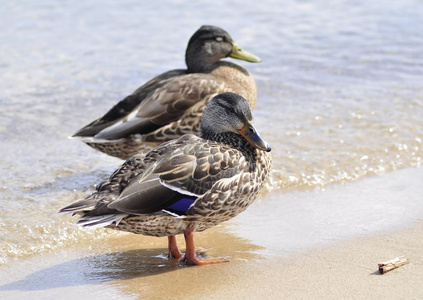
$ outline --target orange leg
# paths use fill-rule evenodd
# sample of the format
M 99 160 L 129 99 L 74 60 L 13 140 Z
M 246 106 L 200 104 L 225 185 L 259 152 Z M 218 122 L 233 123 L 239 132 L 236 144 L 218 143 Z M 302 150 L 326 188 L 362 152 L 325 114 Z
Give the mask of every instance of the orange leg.
M 182 256 L 178 248 L 175 236 L 171 235 L 173 236 L 168 236 L 168 256 L 172 258 L 177 258 L 177 259 L 181 257 Z
M 193 235 L 194 229 L 190 228 L 187 228 L 184 233 L 185 240 L 186 244 L 186 250 L 185 255 L 183 259 L 187 264 L 192 265 L 197 265 L 212 264 L 217 263 L 228 262 L 228 260 L 226 260 L 220 257 L 212 258 L 198 258 L 196 255 L 196 250 L 194 244 L 194 239 Z

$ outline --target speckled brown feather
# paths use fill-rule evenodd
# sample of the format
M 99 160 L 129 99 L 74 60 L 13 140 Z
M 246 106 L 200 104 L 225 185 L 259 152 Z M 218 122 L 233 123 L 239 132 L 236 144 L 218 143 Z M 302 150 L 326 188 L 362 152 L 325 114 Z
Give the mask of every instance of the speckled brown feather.
M 221 143 L 205 140 L 193 135 L 186 135 L 181 138 L 161 145 L 145 157 L 139 154 L 126 161 L 121 168 L 112 175 L 109 180 L 99 185 L 96 192 L 85 199 L 85 204 L 89 211 L 84 211 L 83 207 L 76 211 L 84 217 L 88 217 L 106 212 L 106 205 L 116 200 L 131 180 L 137 177 L 142 177 L 148 164 L 153 164 L 152 172 L 158 174 L 163 181 L 176 188 L 200 195 L 184 217 L 174 217 L 164 213 L 158 213 L 151 215 L 127 215 L 116 224 L 110 224 L 109 228 L 141 234 L 156 236 L 166 236 L 180 234 L 188 227 L 201 231 L 230 219 L 246 209 L 256 197 L 269 173 L 271 162 L 270 154 L 253 148 L 247 143 L 243 144 L 243 152 Z M 90 208 L 96 206 L 95 210 Z
M 131 215 L 122 219 L 116 227 L 113 223 L 110 228 L 146 235 L 163 236 L 182 234 L 187 227 L 194 228 L 195 232 L 202 231 L 234 217 L 246 209 L 255 199 L 269 174 L 271 163 L 270 153 L 251 149 L 252 156 L 246 156 L 238 150 L 230 149 L 226 146 L 213 143 L 205 142 L 200 148 L 204 150 L 191 155 L 196 157 L 195 169 L 187 167 L 191 174 L 188 178 L 180 174 L 181 180 L 173 183 L 184 184 L 193 192 L 199 193 L 204 192 L 195 202 L 193 206 L 188 210 L 186 217 L 180 218 L 171 217 L 167 215 L 155 216 L 137 216 Z M 193 150 L 198 152 L 199 148 L 187 146 Z M 205 155 L 213 151 L 215 155 Z M 252 160 L 253 155 L 256 159 Z M 197 177 L 199 180 L 193 179 Z

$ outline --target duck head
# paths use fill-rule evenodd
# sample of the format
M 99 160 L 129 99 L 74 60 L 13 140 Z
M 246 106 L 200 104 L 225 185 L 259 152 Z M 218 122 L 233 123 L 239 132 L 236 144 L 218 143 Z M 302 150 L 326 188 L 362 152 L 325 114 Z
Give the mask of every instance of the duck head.
M 207 105 L 203 113 L 201 121 L 201 133 L 203 138 L 221 141 L 218 136 L 225 136 L 225 133 L 232 133 L 232 136 L 236 135 L 241 139 L 245 139 L 249 144 L 257 149 L 269 152 L 271 148 L 268 144 L 255 128 L 250 107 L 247 101 L 241 96 L 235 93 L 227 92 L 215 96 Z
M 256 63 L 262 60 L 256 56 L 242 49 L 235 43 L 227 32 L 221 28 L 216 26 L 204 25 L 196 31 L 189 41 L 186 52 L 186 62 L 189 72 L 203 72 L 213 67 L 213 64 L 223 58 L 229 57 Z

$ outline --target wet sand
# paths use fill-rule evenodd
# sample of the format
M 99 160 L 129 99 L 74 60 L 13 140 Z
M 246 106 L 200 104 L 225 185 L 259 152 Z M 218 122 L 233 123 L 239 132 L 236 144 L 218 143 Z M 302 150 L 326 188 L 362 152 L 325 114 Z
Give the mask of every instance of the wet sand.
M 365 299 L 410 299 L 423 298 L 423 254 L 423 221 L 420 209 L 422 196 L 421 184 L 423 169 L 412 168 L 342 186 L 333 186 L 324 191 L 273 193 L 263 195 L 246 211 L 235 219 L 195 235 L 196 246 L 208 248 L 206 256 L 222 256 L 229 259 L 230 263 L 202 266 L 188 266 L 166 257 L 167 239 L 138 236 L 127 233 L 104 235 L 108 238 L 79 241 L 72 247 L 63 247 L 53 252 L 44 252 L 36 255 L 18 258 L 0 266 L 0 299 L 131 299 L 161 299 L 165 298 L 182 299 L 278 299 L 282 298 L 297 299 L 337 299 L 342 298 Z M 410 258 L 411 263 L 383 275 L 378 274 L 378 263 L 392 259 L 399 256 Z M 177 236 L 178 242 L 182 249 L 184 242 L 182 236 Z
M 283 297 L 294 299 L 314 298 L 327 299 L 351 298 L 358 299 L 414 299 L 423 297 L 423 286 L 421 282 L 423 275 L 423 222 L 419 221 L 411 227 L 336 243 L 332 245 L 316 248 L 286 257 L 271 256 L 265 257 L 257 253 L 260 247 L 226 233 L 223 225 L 205 232 L 197 234 L 197 245 L 215 246 L 206 253 L 211 256 L 222 255 L 231 259 L 230 263 L 202 266 L 187 267 L 165 257 L 166 239 L 140 237 L 127 234 L 117 238 L 108 240 L 102 245 L 84 245 L 48 254 L 42 254 L 23 260 L 13 262 L 0 268 L 1 275 L 0 294 L 2 299 L 23 299 L 27 297 L 34 299 L 99 299 L 103 298 L 136 299 L 140 298 L 157 299 L 171 297 L 177 299 L 231 299 L 235 298 L 254 299 L 279 299 Z M 383 275 L 378 274 L 377 263 L 402 256 L 410 258 L 411 263 Z

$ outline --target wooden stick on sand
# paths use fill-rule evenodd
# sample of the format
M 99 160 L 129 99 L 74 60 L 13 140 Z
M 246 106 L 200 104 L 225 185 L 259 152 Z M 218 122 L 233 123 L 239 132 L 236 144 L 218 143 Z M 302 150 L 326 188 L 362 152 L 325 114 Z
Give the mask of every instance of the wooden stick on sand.
M 410 263 L 409 259 L 408 259 L 404 257 L 398 257 L 396 258 L 386 262 L 380 263 L 378 264 L 379 268 L 379 272 L 382 274 L 384 274 L 403 265 L 408 264 Z

